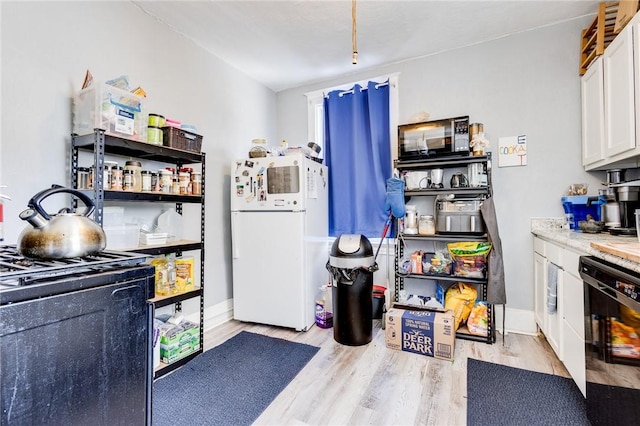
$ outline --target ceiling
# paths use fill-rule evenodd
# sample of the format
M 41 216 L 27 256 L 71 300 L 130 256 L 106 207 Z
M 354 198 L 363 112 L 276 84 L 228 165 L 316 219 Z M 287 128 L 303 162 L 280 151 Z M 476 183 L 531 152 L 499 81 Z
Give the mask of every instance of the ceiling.
M 138 7 L 203 48 L 247 74 L 276 92 L 386 65 L 488 41 L 512 34 L 585 16 L 595 14 L 599 1 L 583 0 L 540 0 L 536 1 L 518 0 L 467 1 L 453 0 L 415 0 L 411 1 L 389 0 L 356 0 L 356 31 L 358 64 L 352 65 L 352 0 L 245 0 L 225 1 L 211 0 L 207 1 L 133 1 Z

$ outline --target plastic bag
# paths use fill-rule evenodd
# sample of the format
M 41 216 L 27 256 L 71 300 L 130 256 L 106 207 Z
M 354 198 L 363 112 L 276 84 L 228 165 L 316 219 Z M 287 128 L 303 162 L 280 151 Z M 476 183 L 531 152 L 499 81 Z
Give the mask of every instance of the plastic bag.
M 445 300 L 445 309 L 453 311 L 455 318 L 455 328 L 457 331 L 459 327 L 466 322 L 469 316 L 477 298 L 477 291 L 473 285 L 460 282 L 453 285 L 446 291 Z
M 457 276 L 473 278 L 485 278 L 487 256 L 492 247 L 491 242 L 458 242 L 456 243 L 449 243 L 447 246 L 453 260 L 453 275 Z
M 467 326 L 470 333 L 476 335 L 486 337 L 488 332 L 488 305 L 486 301 L 479 301 L 475 303 L 467 320 Z

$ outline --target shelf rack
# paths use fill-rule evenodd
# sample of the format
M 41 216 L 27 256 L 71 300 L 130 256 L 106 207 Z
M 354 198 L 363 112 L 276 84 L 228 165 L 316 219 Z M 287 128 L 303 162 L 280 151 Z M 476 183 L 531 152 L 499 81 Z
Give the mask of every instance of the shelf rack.
M 475 163 L 481 163 L 486 164 L 487 180 L 487 185 L 478 187 L 446 188 L 434 188 L 415 190 L 405 190 L 404 194 L 407 201 L 412 197 L 435 196 L 446 194 L 451 194 L 465 196 L 473 196 L 482 195 L 488 198 L 492 193 L 491 166 L 491 153 L 481 156 L 460 156 L 440 157 L 428 159 L 405 161 L 396 161 L 394 165 L 400 171 L 415 171 L 434 168 L 459 168 Z M 487 241 L 488 237 L 486 234 L 458 233 L 444 233 L 427 236 L 413 234 L 409 235 L 400 233 L 397 238 L 402 241 L 397 241 L 396 246 L 395 277 L 395 299 L 397 303 L 400 290 L 404 290 L 404 279 L 427 280 L 445 282 L 462 282 L 474 284 L 478 292 L 478 298 L 485 301 L 487 297 L 487 279 L 460 277 L 452 275 L 430 274 L 401 274 L 399 266 L 399 259 L 403 259 L 405 255 L 405 241 L 411 241 L 415 243 L 470 241 Z M 461 327 L 456 333 L 456 338 L 481 342 L 491 344 L 496 342 L 495 325 L 495 317 L 493 305 L 488 304 L 487 320 L 488 324 L 488 330 L 487 336 L 479 336 L 470 333 L 466 327 Z M 400 229 L 398 225 L 399 220 L 396 220 L 396 229 Z
M 92 152 L 94 170 L 103 170 L 105 154 L 128 157 L 171 164 L 178 168 L 191 164 L 200 164 L 202 169 L 202 186 L 201 195 L 183 195 L 152 192 L 138 192 L 103 190 L 103 173 L 94 173 L 93 189 L 80 190 L 92 198 L 95 204 L 94 220 L 101 225 L 103 224 L 104 201 L 175 203 L 176 211 L 181 215 L 183 203 L 200 203 L 200 241 L 183 240 L 160 245 L 131 247 L 128 251 L 151 255 L 160 255 L 173 253 L 180 257 L 184 251 L 200 250 L 200 286 L 190 291 L 168 296 L 156 296 L 148 301 L 158 308 L 171 305 L 175 306 L 176 311 L 181 311 L 181 302 L 199 297 L 200 349 L 170 364 L 161 363 L 161 366 L 154 371 L 154 380 L 185 364 L 203 352 L 204 334 L 204 326 L 205 222 L 205 190 L 206 154 L 202 152 L 194 152 L 163 146 L 151 144 L 110 134 L 102 129 L 94 129 L 94 133 L 83 135 L 72 134 L 70 178 L 73 187 L 78 188 L 77 173 L 79 157 L 79 151 Z

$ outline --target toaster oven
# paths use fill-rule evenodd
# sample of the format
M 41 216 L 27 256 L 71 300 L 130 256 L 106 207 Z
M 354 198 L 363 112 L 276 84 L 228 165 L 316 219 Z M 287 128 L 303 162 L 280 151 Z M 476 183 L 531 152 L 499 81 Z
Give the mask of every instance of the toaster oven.
M 455 233 L 476 234 L 480 235 L 485 233 L 485 226 L 480 211 L 482 199 L 473 198 L 471 199 L 457 199 L 453 201 L 445 200 L 438 200 L 436 204 L 436 233 Z

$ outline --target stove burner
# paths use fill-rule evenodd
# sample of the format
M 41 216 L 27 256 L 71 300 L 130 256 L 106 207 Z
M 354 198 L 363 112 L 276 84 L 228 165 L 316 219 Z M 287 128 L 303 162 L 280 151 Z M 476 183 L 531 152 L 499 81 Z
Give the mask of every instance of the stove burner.
M 67 259 L 35 259 L 25 258 L 17 252 L 16 246 L 0 246 L 0 283 L 6 285 L 26 285 L 31 280 L 76 273 L 84 271 L 97 271 L 115 266 L 140 264 L 146 260 L 147 255 L 135 253 L 107 251 L 84 257 Z

